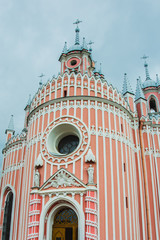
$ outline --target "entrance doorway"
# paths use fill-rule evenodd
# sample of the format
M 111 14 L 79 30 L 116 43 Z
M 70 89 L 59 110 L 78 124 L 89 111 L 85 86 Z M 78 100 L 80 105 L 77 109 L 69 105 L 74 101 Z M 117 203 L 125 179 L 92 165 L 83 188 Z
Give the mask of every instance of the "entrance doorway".
M 63 208 L 61 208 L 57 213 L 54 218 L 53 228 L 52 233 L 52 240 L 78 240 L 78 219 L 76 213 L 71 208 L 65 207 Z

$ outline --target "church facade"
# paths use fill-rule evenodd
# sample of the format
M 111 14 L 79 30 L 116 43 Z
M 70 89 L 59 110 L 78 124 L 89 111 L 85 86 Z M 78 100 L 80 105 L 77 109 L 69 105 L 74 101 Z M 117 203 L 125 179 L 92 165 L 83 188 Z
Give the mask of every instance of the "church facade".
M 45 84 L 41 84 L 33 98 L 29 100 L 25 109 L 25 115 L 24 128 L 20 134 L 15 136 L 12 116 L 6 132 L 7 139 L 3 152 L 3 166 L 0 187 L 0 239 L 5 240 L 89 240 L 160 239 L 160 81 L 157 74 L 155 81 L 150 78 L 146 56 L 144 56 L 145 63 L 146 79 L 142 84 L 140 77 L 137 81 L 136 94 L 132 90 L 127 75 L 125 73 L 122 93 L 107 83 L 101 71 L 97 71 L 92 56 L 91 41 L 89 49 L 84 38 L 81 44 L 79 38 L 79 21 L 77 20 L 75 44 L 68 49 L 66 43 L 59 59 L 61 66 L 61 71 L 57 78 L 53 78 Z

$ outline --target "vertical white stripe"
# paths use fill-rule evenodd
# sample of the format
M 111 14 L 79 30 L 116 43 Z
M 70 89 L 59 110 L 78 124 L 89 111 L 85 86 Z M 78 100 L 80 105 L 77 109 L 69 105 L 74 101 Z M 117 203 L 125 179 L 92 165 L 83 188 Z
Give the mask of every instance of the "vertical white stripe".
M 126 204 L 125 199 L 126 195 L 125 190 L 125 184 L 124 169 L 124 165 L 123 165 L 125 161 L 124 160 L 123 148 L 122 137 L 120 138 L 121 148 L 121 156 L 122 162 L 121 160 L 122 167 L 122 171 L 123 187 L 123 203 L 124 211 L 125 227 L 125 239 L 127 240 L 127 229 L 128 231 L 127 227 L 127 223 L 126 210 Z M 119 111 L 119 117 L 118 115 L 119 119 L 119 122 L 120 136 L 122 136 L 121 127 L 121 116 Z
M 116 154 L 117 170 L 117 175 L 118 191 L 118 200 L 119 216 L 119 230 L 120 238 L 118 239 L 122 239 L 122 232 L 121 217 L 121 208 L 120 193 L 120 185 L 119 170 L 119 163 L 118 154 L 118 150 L 117 137 L 115 138 L 116 148 Z M 117 132 L 116 119 L 115 106 L 114 109 L 114 123 L 115 133 L 117 136 Z
M 131 205 L 130 207 L 131 201 L 130 195 L 129 180 L 129 176 L 128 172 L 129 174 L 128 163 L 128 150 L 126 145 L 125 143 L 125 147 L 126 163 L 126 170 L 127 168 L 126 174 L 127 178 L 126 176 L 127 181 L 128 195 L 128 201 L 129 205 L 128 203 L 129 207 L 128 205 L 129 217 L 130 233 L 130 239 L 132 239 L 132 229 L 131 214 Z M 124 132 L 124 137 L 126 137 L 126 124 L 125 126 L 126 116 L 125 118 L 125 122 L 123 117 L 123 125 L 124 127 L 123 126 Z
M 151 174 L 152 189 L 152 190 L 154 205 L 154 210 L 155 224 L 156 232 L 156 236 L 157 240 L 159 238 L 158 233 L 157 223 L 156 212 L 156 207 L 155 194 L 156 196 L 154 182 L 153 177 L 153 173 L 152 158 L 150 150 L 149 153 L 150 151 L 149 157 L 150 155 L 150 160 Z M 147 134 L 148 144 L 148 148 L 151 149 L 150 140 L 149 135 L 150 133 L 148 129 L 148 125 L 147 127 Z
M 111 172 L 111 180 L 112 194 L 111 192 L 112 198 L 112 216 L 113 232 L 113 240 L 115 239 L 115 217 L 114 202 L 114 185 L 113 170 L 113 163 L 112 150 L 112 146 L 111 131 L 111 121 L 110 117 L 111 113 L 109 108 L 108 114 L 109 118 L 109 133 L 110 149 L 110 156 Z
M 104 167 L 104 185 L 105 201 L 105 219 L 106 223 L 105 226 L 106 236 L 106 240 L 108 240 L 108 209 L 107 194 L 108 189 L 107 188 L 107 173 L 106 158 L 106 142 L 104 132 L 105 128 L 105 124 L 104 109 L 104 103 L 102 103 L 102 116 L 103 132 L 103 151 Z
M 99 228 L 98 234 L 98 238 L 99 240 L 101 239 L 100 236 L 100 213 L 99 198 L 99 173 L 100 175 L 99 170 L 99 149 L 98 134 L 98 126 L 97 111 L 97 101 L 95 101 L 95 122 L 96 138 L 96 153 L 97 169 L 97 200 L 98 204 L 97 205 L 98 223 L 98 230 Z
M 139 164 L 138 163 L 142 162 L 141 161 L 140 156 L 143 157 L 141 156 L 139 151 L 137 151 L 137 158 L 138 169 L 140 184 L 140 192 L 141 202 L 141 206 L 142 216 L 145 216 L 146 214 L 146 212 L 144 212 L 144 208 L 145 208 L 147 207 L 143 205 L 143 196 L 142 189 L 144 185 L 144 181 L 142 184 L 142 177 Z M 138 138 L 138 134 L 136 126 L 136 121 L 134 121 L 134 125 L 136 129 L 135 130 L 136 146 L 137 150 L 139 146 Z M 144 222 L 144 217 L 142 217 L 143 233 L 143 239 L 145 239 L 145 228 L 146 222 Z M 144 171 L 146 172 L 146 166 L 145 166 L 141 166 L 142 169 L 144 167 Z M 144 147 L 143 137 L 142 139 L 142 144 Z M 147 197 L 148 195 L 148 188 L 147 190 Z M 151 231 L 151 224 L 150 226 L 150 233 Z M 150 210 L 148 209 L 149 210 L 149 214 L 150 214 Z M 145 197 L 145 192 L 144 194 Z M 145 189 L 143 190 L 145 191 Z

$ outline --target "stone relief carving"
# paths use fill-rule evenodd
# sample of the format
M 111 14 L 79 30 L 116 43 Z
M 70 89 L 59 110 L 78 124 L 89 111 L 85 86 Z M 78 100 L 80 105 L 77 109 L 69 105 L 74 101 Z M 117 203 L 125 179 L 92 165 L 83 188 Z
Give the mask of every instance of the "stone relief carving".
M 94 176 L 94 166 L 93 168 L 91 164 L 87 170 L 88 172 L 88 184 L 92 184 L 90 185 L 94 184 L 93 178 Z
M 95 162 L 95 157 L 90 147 L 87 154 L 85 157 L 85 162 Z
M 56 175 L 55 178 L 56 179 L 53 179 L 48 182 L 50 184 L 46 184 L 48 185 L 43 188 L 46 189 L 50 187 L 54 187 L 58 188 L 59 186 L 63 187 L 72 186 L 80 186 L 80 184 L 76 182 L 74 178 L 65 172 L 63 171 L 62 171 Z
M 34 177 L 34 187 L 40 187 L 40 174 L 38 170 L 39 169 L 36 169 Z

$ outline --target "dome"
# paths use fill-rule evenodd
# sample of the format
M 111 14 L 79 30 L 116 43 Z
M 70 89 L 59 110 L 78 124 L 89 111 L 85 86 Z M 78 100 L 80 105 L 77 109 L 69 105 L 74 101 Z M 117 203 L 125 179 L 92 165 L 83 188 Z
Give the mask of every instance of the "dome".
M 156 85 L 155 81 L 150 79 L 151 80 L 147 80 L 142 84 L 142 88 L 152 87 L 156 87 Z
M 66 51 L 69 52 L 78 50 L 81 51 L 82 50 L 82 46 L 77 44 L 73 45 Z

